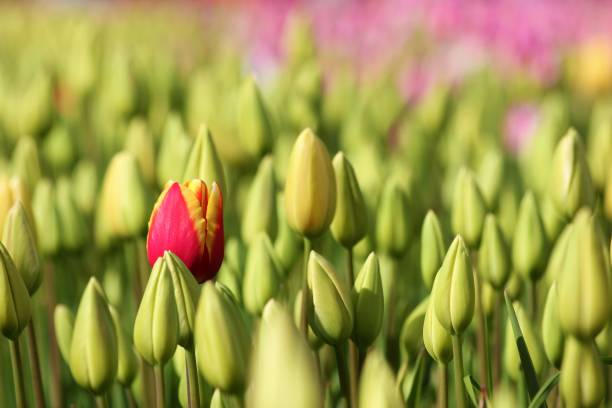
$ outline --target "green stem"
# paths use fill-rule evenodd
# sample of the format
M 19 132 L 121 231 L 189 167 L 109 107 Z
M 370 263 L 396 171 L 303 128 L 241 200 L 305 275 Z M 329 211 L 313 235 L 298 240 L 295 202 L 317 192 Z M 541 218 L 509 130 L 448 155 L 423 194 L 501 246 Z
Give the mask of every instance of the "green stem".
M 129 386 L 125 387 L 124 388 L 127 405 L 130 408 L 135 408 L 137 407 L 135 399 L 133 394 L 132 391 Z
M 502 300 L 500 296 L 500 300 L 496 302 L 494 310 L 494 340 L 493 363 L 493 384 L 496 385 L 500 383 L 501 379 L 501 365 L 502 343 L 502 306 L 501 304 Z
M 464 388 L 463 381 L 464 373 L 463 362 L 462 347 L 461 343 L 462 343 L 460 335 L 452 335 L 453 361 L 456 404 L 456 408 L 466 408 L 466 404 Z
M 42 384 L 42 379 L 38 351 L 37 347 L 35 330 L 33 320 L 30 320 L 28 327 L 28 333 L 27 337 L 28 341 L 28 348 L 29 356 L 32 372 L 32 381 L 35 400 L 35 406 L 38 408 L 45 408 L 45 402 Z
M 481 287 L 476 264 L 477 254 L 474 250 L 471 257 L 474 263 L 473 266 L 473 272 L 475 288 L 476 302 L 476 312 L 478 319 L 477 343 L 478 353 L 480 357 L 479 361 L 480 379 L 481 386 L 480 395 L 481 400 L 486 398 L 487 394 L 492 386 L 491 382 L 490 355 L 487 332 L 486 318 L 482 304 Z
M 26 401 L 24 384 L 23 373 L 23 366 L 22 364 L 19 346 L 19 338 L 9 341 L 10 345 L 10 349 L 13 372 L 13 378 L 15 389 L 15 398 L 17 408 L 25 408 L 27 403 Z
M 352 339 L 349 339 L 349 371 L 350 383 L 351 397 L 353 401 L 357 401 L 358 384 L 359 374 L 359 354 L 357 346 Z M 353 248 L 349 247 L 347 250 L 347 268 L 349 284 L 349 287 L 353 287 L 354 283 L 353 260 Z
M 185 349 L 186 369 L 187 386 L 188 398 L 188 405 L 190 408 L 195 407 L 200 407 L 198 376 L 195 355 L 192 350 Z
M 395 333 L 395 324 L 396 304 L 397 290 L 396 285 L 398 269 L 398 260 L 392 257 L 391 264 L 392 270 L 388 301 L 387 300 L 388 309 L 387 320 L 385 330 L 385 352 L 388 360 L 392 368 L 396 369 L 398 364 L 397 359 L 397 345 Z
M 438 384 L 437 405 L 438 408 L 448 408 L 448 373 L 447 375 L 448 368 L 447 364 L 441 362 L 438 366 L 438 372 L 439 380 Z
M 530 297 L 531 315 L 533 322 L 537 324 L 537 320 L 538 316 L 537 315 L 538 308 L 537 301 L 538 303 L 537 294 L 537 282 L 533 281 L 529 281 L 530 291 Z
M 55 329 L 53 322 L 56 303 L 55 280 L 55 271 L 53 262 L 49 260 L 46 264 L 45 279 L 44 283 L 47 299 L 47 310 L 49 345 L 49 356 L 51 371 L 51 407 L 59 407 L 63 405 L 63 400 L 61 380 L 61 367 L 60 356 Z
M 156 408 L 165 408 L 165 396 L 163 367 L 161 364 L 154 367 L 155 382 L 156 396 Z
M 342 391 L 347 402 L 347 405 L 352 408 L 356 407 L 356 401 L 352 399 L 354 396 L 351 392 L 350 381 L 348 373 L 347 364 L 345 353 L 345 347 L 340 346 L 336 346 L 335 349 L 338 372 Z
M 307 316 L 308 312 L 308 283 L 307 272 L 310 249 L 311 244 L 309 239 L 305 236 L 304 239 L 303 271 L 302 281 L 302 287 L 301 312 L 300 327 L 301 331 L 305 338 L 307 338 L 308 332 L 308 320 Z
M 105 397 L 104 394 L 103 395 L 99 395 L 95 396 L 95 400 L 96 406 L 98 408 L 106 408 L 107 406 L 107 402 Z

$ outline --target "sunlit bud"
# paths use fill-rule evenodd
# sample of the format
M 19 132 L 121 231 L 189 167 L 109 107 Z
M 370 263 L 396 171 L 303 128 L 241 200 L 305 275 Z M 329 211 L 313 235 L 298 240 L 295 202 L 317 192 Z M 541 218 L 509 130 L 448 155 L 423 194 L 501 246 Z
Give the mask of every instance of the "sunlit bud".
M 19 273 L 10 255 L 4 245 L 0 242 L 0 332 L 6 337 L 12 340 L 16 340 L 30 321 L 31 317 L 31 310 L 30 297 L 22 277 Z
M 555 367 L 559 368 L 561 364 L 565 339 L 559 323 L 559 314 L 556 285 L 556 282 L 553 282 L 549 289 L 547 297 L 542 319 L 542 334 L 544 350 L 548 359 Z
M 268 236 L 264 233 L 260 233 L 256 239 L 250 244 L 244 275 L 244 279 L 242 287 L 242 296 L 246 309 L 251 313 L 256 315 L 260 314 L 268 300 L 276 296 L 280 283 L 280 278 L 282 275 L 282 268 Z
M 431 357 L 435 360 L 441 363 L 446 364 L 451 361 L 453 357 L 452 342 L 450 333 L 441 325 L 437 318 L 433 309 L 433 302 L 430 302 L 424 317 L 422 334 L 424 346 Z
M 388 365 L 383 356 L 378 350 L 373 349 L 368 354 L 365 360 L 361 376 L 359 387 L 359 406 L 364 407 L 378 407 L 397 408 L 404 407 L 404 403 L 401 395 L 396 383 L 395 378 L 391 369 Z
M 513 265 L 517 272 L 525 278 L 534 282 L 538 280 L 544 272 L 545 264 L 548 252 L 548 241 L 536 199 L 532 192 L 527 192 L 521 202 L 516 226 L 512 243 L 512 257 Z
M 46 256 L 55 254 L 60 249 L 60 223 L 58 210 L 56 204 L 55 190 L 53 184 L 47 179 L 41 179 L 37 185 L 33 195 L 32 206 L 36 230 L 44 233 L 37 234 L 38 238 L 38 244 L 42 254 Z
M 263 232 L 267 233 L 271 240 L 275 239 L 277 231 L 277 211 L 276 202 L 277 198 L 273 162 L 271 156 L 266 156 L 261 162 L 251 185 L 244 210 L 241 227 L 241 234 L 244 241 L 249 243 L 256 238 L 259 233 Z
M 253 77 L 249 75 L 243 82 L 240 88 L 238 99 L 237 133 L 242 147 L 246 150 L 251 157 L 257 158 L 268 151 L 272 145 L 273 137 L 273 132 L 270 117 L 259 89 Z
M 408 205 L 408 196 L 403 186 L 397 180 L 391 179 L 386 182 L 383 190 L 378 208 L 376 224 L 376 242 L 378 250 L 382 253 L 398 258 L 404 255 L 408 249 L 411 239 L 411 234 L 410 217 Z
M 88 216 L 92 214 L 96 203 L 98 188 L 98 177 L 96 167 L 94 162 L 87 160 L 81 160 L 76 165 L 72 174 L 72 185 L 73 197 L 77 206 L 82 213 Z
M 514 302 L 513 306 L 515 310 L 518 322 L 536 373 L 537 375 L 541 374 L 546 364 L 546 356 L 540 339 L 533 325 L 534 323 L 519 302 Z M 510 320 L 508 320 L 506 326 L 505 343 L 503 359 L 506 371 L 514 381 L 520 381 L 522 376 L 521 371 L 521 362 Z
M 352 293 L 354 308 L 354 322 L 352 336 L 356 343 L 360 347 L 365 349 L 375 340 L 379 333 L 383 322 L 384 309 L 384 301 L 382 284 L 378 259 L 374 253 L 371 253 L 366 260 L 356 278 Z
M 62 304 L 58 304 L 55 308 L 54 313 L 54 328 L 59 350 L 63 359 L 67 363 L 69 363 L 70 357 L 70 350 L 72 339 L 75 317 L 73 312 L 66 306 Z
M 488 214 L 485 219 L 483 234 L 482 239 L 478 253 L 478 270 L 482 279 L 497 290 L 503 289 L 510 275 L 511 270 L 510 251 L 496 217 L 492 214 Z
M 416 306 L 406 318 L 402 326 L 400 333 L 400 347 L 411 357 L 416 356 L 423 343 L 423 327 L 425 316 L 430 304 L 431 304 L 429 295 Z
M 468 245 L 475 248 L 480 243 L 486 212 L 486 205 L 482 193 L 472 172 L 463 167 L 457 176 L 453 198 L 451 221 L 453 230 L 456 234 L 460 234 Z
M 571 336 L 566 339 L 561 372 L 559 383 L 560 392 L 567 407 L 596 407 L 600 405 L 605 395 L 605 385 L 602 365 L 598 354 L 592 340 L 581 341 Z
M 422 278 L 427 289 L 431 290 L 436 275 L 443 261 L 446 247 L 446 241 L 444 236 L 437 216 L 431 209 L 426 213 L 421 232 L 421 252 L 420 261 Z
M 13 174 L 21 178 L 26 184 L 31 191 L 41 177 L 41 169 L 36 142 L 30 137 L 21 137 L 14 150 L 12 158 Z
M 192 147 L 182 176 L 182 180 L 200 179 L 204 181 L 207 186 L 212 186 L 214 182 L 219 186 L 223 195 L 228 195 L 227 185 L 223 166 L 221 162 L 210 131 L 206 125 L 201 125 L 198 135 Z
M 131 154 L 136 159 L 142 178 L 148 185 L 152 185 L 155 181 L 155 154 L 153 137 L 144 120 L 140 118 L 136 118 L 131 120 L 127 128 L 125 144 L 124 149 Z
M 117 339 L 117 356 L 118 360 L 117 375 L 117 381 L 124 386 L 129 386 L 135 380 L 139 367 L 139 361 L 131 341 L 125 332 L 121 323 L 121 319 L 118 311 L 114 307 L 110 306 L 110 311 Z

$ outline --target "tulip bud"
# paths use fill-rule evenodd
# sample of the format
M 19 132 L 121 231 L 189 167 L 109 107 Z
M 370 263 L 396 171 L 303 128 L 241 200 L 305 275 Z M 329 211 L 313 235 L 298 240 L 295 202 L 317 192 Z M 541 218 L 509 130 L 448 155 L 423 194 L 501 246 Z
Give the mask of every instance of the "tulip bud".
M 383 323 L 384 305 L 383 291 L 378 259 L 373 251 L 368 257 L 356 278 L 352 293 L 354 308 L 354 321 L 352 337 L 360 348 L 366 349 L 375 340 L 379 333 Z
M 603 200 L 602 207 L 603 213 L 608 220 L 612 220 L 612 165 L 610 168 L 609 174 L 606 180 L 605 188 L 603 194 Z
M 555 242 L 565 223 L 565 219 L 564 214 L 561 214 L 548 195 L 543 197 L 541 209 L 541 215 L 548 242 Z
M 135 318 L 133 336 L 134 344 L 139 354 L 151 365 L 164 365 L 173 355 L 179 340 L 181 325 L 179 319 L 172 276 L 170 270 L 163 258 L 159 258 L 154 265 L 145 289 Z
M 495 215 L 488 214 L 485 219 L 483 234 L 478 255 L 478 269 L 483 280 L 488 283 L 497 290 L 502 290 L 510 275 L 511 270 L 509 249 Z
M 594 193 L 591 179 L 585 157 L 583 146 L 578 134 L 574 129 L 570 129 L 566 134 L 559 142 L 555 150 L 552 163 L 551 177 L 549 184 L 551 198 L 558 209 L 567 216 L 572 216 L 583 206 L 590 206 L 594 201 Z
M 464 237 L 466 243 L 471 247 L 476 247 L 480 241 L 486 213 L 486 205 L 480 189 L 472 172 L 464 168 L 459 171 L 456 182 L 454 192 L 451 219 L 454 232 Z
M 501 190 L 497 214 L 499 223 L 507 242 L 510 242 L 513 236 L 518 212 L 519 200 L 519 193 L 517 190 L 516 186 L 508 184 Z
M 185 133 L 180 116 L 174 113 L 168 115 L 163 132 L 156 165 L 157 175 L 157 183 L 159 187 L 165 186 L 168 180 L 178 180 L 182 178 L 184 171 L 178 163 L 185 163 L 189 154 L 192 142 L 190 138 Z
M 561 326 L 566 333 L 583 340 L 592 339 L 601 331 L 607 322 L 610 312 L 610 306 L 607 269 L 604 254 L 602 249 L 604 244 L 594 218 L 589 209 L 581 209 L 574 219 L 572 230 L 563 264 L 563 268 L 558 276 L 558 294 L 559 314 Z
M 228 193 L 223 166 L 218 155 L 216 147 L 209 129 L 204 125 L 202 125 L 194 144 L 191 149 L 183 175 L 182 180 L 200 179 L 204 181 L 206 185 L 212 186 L 214 181 L 219 186 L 223 195 L 229 194 Z
M 512 258 L 513 264 L 519 274 L 525 278 L 535 282 L 542 276 L 546 264 L 548 248 L 547 238 L 535 197 L 532 192 L 527 192 L 521 202 L 515 231 L 512 243 Z
M 335 239 L 342 245 L 348 248 L 352 247 L 366 235 L 367 229 L 367 211 L 360 187 L 353 168 L 351 164 L 342 152 L 338 152 L 334 158 L 332 163 L 334 168 L 337 191 L 336 210 L 331 226 L 331 231 Z
M 609 172 L 609 157 L 612 157 L 612 104 L 608 101 L 596 103 L 593 109 L 589 128 L 590 132 L 586 146 L 587 150 L 587 155 L 590 172 L 592 176 L 593 183 L 600 191 L 604 189 Z
M 482 308 L 484 313 L 486 317 L 492 316 L 495 311 L 501 297 L 502 293 L 491 286 L 488 282 L 484 281 L 481 288 L 481 298 Z
M 62 304 L 58 304 L 55 308 L 54 313 L 54 324 L 55 334 L 57 339 L 58 347 L 62 357 L 66 363 L 69 363 L 70 357 L 70 349 L 72 340 L 74 324 L 74 313 L 66 306 Z
M 84 214 L 88 216 L 92 214 L 96 203 L 98 187 L 98 177 L 96 167 L 92 161 L 86 160 L 82 160 L 77 163 L 72 174 L 72 190 L 74 200 L 79 210 Z
M 256 83 L 252 76 L 248 76 L 243 82 L 240 89 L 238 99 L 238 136 L 240 143 L 246 150 L 250 156 L 257 158 L 269 150 L 272 144 L 273 138 L 273 134 L 270 117 L 262 96 Z
M 110 388 L 116 377 L 118 365 L 117 348 L 117 337 L 105 295 L 99 283 L 95 278 L 91 278 L 81 298 L 74 323 L 74 327 L 70 350 L 70 369 L 75 380 L 80 386 L 97 395 L 102 394 Z
M 378 210 L 376 226 L 376 235 L 377 247 L 382 253 L 391 255 L 392 257 L 399 258 L 404 255 L 408 248 L 410 243 L 411 237 L 410 217 L 408 211 L 408 199 L 407 194 L 402 186 L 395 180 L 389 180 L 385 185 L 384 189 L 381 196 Z
M 546 358 L 543 347 L 531 320 L 520 303 L 514 301 L 513 306 L 515 310 L 518 322 L 536 373 L 536 375 L 540 375 L 545 367 L 546 362 Z M 509 376 L 515 381 L 521 381 L 521 365 L 520 358 L 514 335 L 509 319 L 506 326 L 506 332 L 504 352 L 504 365 Z
M 560 368 L 563 355 L 563 350 L 565 341 L 563 332 L 562 332 L 559 321 L 559 312 L 557 300 L 558 294 L 557 296 L 556 282 L 553 282 L 549 289 L 543 314 L 542 321 L 542 334 L 544 350 L 548 359 L 555 367 Z
M 244 241 L 248 243 L 255 239 L 260 232 L 266 232 L 272 241 L 276 237 L 277 225 L 276 189 L 274 171 L 272 156 L 266 156 L 261 162 L 250 188 L 244 211 L 241 228 L 241 234 Z
M 563 230 L 557 239 L 552 250 L 546 267 L 545 278 L 547 283 L 551 284 L 558 279 L 564 266 L 565 258 L 566 253 L 571 234 L 572 224 L 568 224 Z
M 435 314 L 441 325 L 452 334 L 457 335 L 463 333 L 470 323 L 474 314 L 475 298 L 474 280 L 468 252 L 462 237 L 458 235 L 454 240 L 447 252 L 442 265 L 434 281 L 432 292 Z
M 404 403 L 398 387 L 396 386 L 396 382 L 392 371 L 382 355 L 376 350 L 371 350 L 367 356 L 363 368 L 359 389 L 359 406 L 364 407 L 378 407 L 397 408 L 404 407 Z
M 450 333 L 442 326 L 435 314 L 434 309 L 434 302 L 429 302 L 424 318 L 423 324 L 422 335 L 424 346 L 431 357 L 439 363 L 447 364 L 453 359 L 452 340 Z
M 504 157 L 501 151 L 494 148 L 489 148 L 486 152 L 480 163 L 478 170 L 478 184 L 481 188 L 482 194 L 487 206 L 491 210 L 496 209 L 504 179 Z
M 71 137 L 69 129 L 66 125 L 60 122 L 59 124 L 55 125 L 45 138 L 42 144 L 42 154 L 45 160 L 53 170 L 55 174 L 59 174 L 69 169 L 74 161 L 76 156 L 75 148 L 75 144 Z
M 177 255 L 167 251 L 162 258 L 159 258 L 157 263 L 161 260 L 159 267 L 168 269 L 172 279 L 177 310 L 179 326 L 179 331 L 178 344 L 185 348 L 191 349 L 193 346 L 193 337 L 195 313 L 195 305 L 198 295 L 198 286 L 196 280 Z
M 430 300 L 430 296 L 428 296 L 422 301 L 421 301 L 407 317 L 402 326 L 400 333 L 400 347 L 406 352 L 408 356 L 416 356 L 420 349 L 423 342 L 423 334 L 425 314 L 429 308 Z
M 15 263 L 17 270 L 20 274 L 31 296 L 34 294 L 40 285 L 42 276 L 40 272 L 40 263 L 33 230 L 23 205 L 21 201 L 17 201 L 8 213 L 4 226 L 2 240 Z
M 127 128 L 125 144 L 125 151 L 129 152 L 135 159 L 137 163 L 143 179 L 147 184 L 152 185 L 155 180 L 155 160 L 154 141 L 145 121 L 139 117 L 131 120 Z
M 512 271 L 508 280 L 506 283 L 505 290 L 511 300 L 514 301 L 518 300 L 522 294 L 524 285 L 522 277 L 515 271 Z
M 290 407 L 301 408 L 322 406 L 323 396 L 321 385 L 313 354 L 293 323 L 287 311 L 273 300 L 268 303 L 264 309 L 251 367 L 249 391 L 247 395 L 247 406 L 256 408 L 273 407 Z
M 561 373 L 559 382 L 560 392 L 567 407 L 596 407 L 600 405 L 605 395 L 605 385 L 602 367 L 599 356 L 592 340 L 581 341 L 575 338 L 570 336 L 565 343 L 565 347 Z
M 283 268 L 283 274 L 286 275 L 296 260 L 300 247 L 302 241 L 298 234 L 290 227 L 284 213 L 283 198 L 283 194 L 277 194 L 277 201 L 278 234 L 274 245 L 275 251 Z
M 219 389 L 215 389 L 210 402 L 210 408 L 241 408 L 242 404 L 241 406 L 239 399 L 235 396 L 222 393 Z
M 85 242 L 86 236 L 86 225 L 81 213 L 78 210 L 72 197 L 69 179 L 61 177 L 57 182 L 56 189 L 56 203 L 58 215 L 61 246 L 64 249 L 72 251 L 80 249 Z M 42 233 L 46 230 L 41 230 L 41 235 L 45 235 Z
M 8 177 L 0 176 L 0 226 L 4 226 L 5 219 L 13 203 L 12 194 L 10 185 Z
M 243 298 L 246 309 L 251 313 L 255 315 L 260 314 L 268 300 L 272 298 L 277 294 L 282 274 L 282 268 L 277 258 L 269 238 L 265 233 L 260 233 L 260 235 L 251 243 L 247 257 L 243 286 Z
M 16 340 L 30 321 L 31 317 L 31 312 L 30 297 L 25 284 L 4 244 L 0 243 L 0 331 L 6 337 L 12 340 Z
M 117 338 L 117 357 L 118 361 L 117 372 L 117 379 L 119 383 L 126 387 L 131 385 L 138 373 L 139 365 L 139 361 L 132 344 L 124 331 L 118 311 L 114 307 L 110 306 L 109 308 L 113 322 L 114 327 Z
M 294 321 L 296 326 L 299 326 L 301 321 L 302 305 L 302 290 L 300 289 L 297 293 L 295 299 L 293 312 L 294 310 Z M 307 339 L 310 346 L 313 350 L 317 350 L 321 348 L 323 344 L 322 340 L 318 337 L 312 329 L 309 323 L 308 328 Z
M 336 183 L 332 165 L 327 149 L 322 142 L 308 127 L 298 137 L 294 145 L 290 156 L 284 194 L 284 207 L 287 220 L 291 227 L 304 236 L 313 237 L 321 235 L 330 225 L 334 215 L 336 204 Z
M 13 174 L 21 178 L 31 191 L 41 177 L 41 169 L 37 146 L 33 138 L 29 137 L 21 137 L 14 150 L 12 158 Z
M 429 210 L 424 220 L 421 232 L 421 253 L 420 262 L 423 281 L 427 289 L 431 290 L 436 275 L 443 261 L 445 253 L 445 240 L 439 222 L 438 218 L 432 210 Z
M 196 355 L 198 366 L 203 376 L 209 384 L 225 392 L 236 393 L 242 392 L 245 388 L 250 345 L 250 337 L 239 309 L 235 302 L 225 290 L 208 281 L 203 286 L 196 313 L 195 330 Z
M 42 232 L 38 234 L 38 245 L 42 254 L 47 256 L 55 254 L 60 249 L 60 226 L 59 213 L 56 204 L 56 199 L 55 190 L 51 182 L 47 179 L 41 179 L 37 185 L 33 195 L 32 205 L 36 230 Z
M 344 280 L 339 279 L 332 265 L 320 255 L 315 252 L 311 251 L 308 263 L 308 286 L 311 299 L 308 303 L 310 307 L 308 318 L 314 332 L 328 344 L 338 345 L 349 337 L 353 330 L 354 314 L 350 291 Z

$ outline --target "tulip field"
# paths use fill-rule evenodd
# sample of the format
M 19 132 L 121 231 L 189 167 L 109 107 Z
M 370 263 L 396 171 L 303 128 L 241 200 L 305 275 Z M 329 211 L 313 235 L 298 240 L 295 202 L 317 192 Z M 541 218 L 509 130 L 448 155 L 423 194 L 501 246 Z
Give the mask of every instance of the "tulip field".
M 228 2 L 57 2 L 0 5 L 0 407 L 367 408 L 423 407 L 460 408 L 612 407 L 612 7 L 603 2 L 518 1 L 472 2 L 407 0 L 314 2 L 257 0 Z

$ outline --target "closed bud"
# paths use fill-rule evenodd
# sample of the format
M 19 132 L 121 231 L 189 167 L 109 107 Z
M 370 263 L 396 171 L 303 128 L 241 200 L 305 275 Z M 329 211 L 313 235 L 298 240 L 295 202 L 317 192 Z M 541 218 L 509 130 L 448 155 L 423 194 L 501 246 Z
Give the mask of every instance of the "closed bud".
M 382 284 L 378 259 L 374 253 L 370 253 L 363 266 L 357 275 L 352 292 L 354 308 L 354 322 L 352 336 L 356 343 L 359 347 L 365 349 L 375 340 L 379 333 L 382 325 L 384 312 L 384 301 Z
M 206 125 L 202 125 L 194 144 L 191 148 L 187 162 L 182 176 L 182 180 L 200 179 L 204 181 L 207 186 L 212 186 L 214 181 L 219 186 L 223 195 L 227 197 L 228 193 L 224 170 L 216 147 L 209 129 Z
M 66 178 L 62 177 L 57 181 L 56 190 L 56 206 L 58 214 L 59 226 L 59 236 L 62 249 L 73 251 L 80 249 L 85 244 L 86 236 L 86 225 L 82 215 L 77 208 L 72 195 L 70 181 Z M 44 235 L 45 230 L 41 229 L 41 235 Z
M 565 261 L 565 257 L 570 239 L 572 227 L 572 224 L 568 224 L 563 230 L 557 239 L 552 249 L 546 268 L 545 275 L 545 279 L 548 284 L 551 284 L 559 278 Z
M 564 214 L 559 211 L 547 194 L 543 198 L 541 208 L 541 216 L 543 225 L 547 236 L 548 242 L 554 242 L 563 228 L 566 222 Z
M 85 389 L 97 395 L 101 395 L 110 388 L 116 377 L 118 365 L 118 356 L 117 337 L 105 295 L 99 283 L 95 278 L 91 278 L 81 298 L 74 323 L 74 327 L 70 349 L 70 367 L 72 375 L 77 383 Z
M 425 315 L 431 303 L 429 296 L 416 306 L 414 310 L 408 315 L 403 324 L 400 333 L 400 346 L 406 353 L 409 357 L 413 357 L 417 355 L 423 343 L 423 335 Z
M 78 209 L 85 215 L 90 216 L 93 212 L 96 203 L 98 188 L 98 176 L 95 164 L 94 162 L 87 160 L 81 160 L 76 164 L 71 177 L 73 197 Z
M 12 207 L 7 216 L 4 225 L 2 240 L 15 263 L 15 265 L 31 296 L 35 293 L 41 282 L 42 276 L 40 271 L 41 267 L 37 249 L 36 242 L 32 226 L 22 202 L 18 200 Z
M 361 376 L 359 387 L 359 406 L 364 407 L 378 407 L 397 408 L 404 407 L 404 403 L 398 387 L 396 385 L 394 374 L 385 359 L 379 351 L 374 349 L 368 353 L 365 360 Z
M 335 345 L 339 344 L 348 338 L 353 331 L 354 315 L 353 306 L 350 291 L 345 282 L 339 278 L 332 265 L 320 255 L 311 250 L 308 263 L 308 287 L 311 298 L 309 303 L 310 310 L 308 314 L 309 322 L 316 334 L 329 344 Z
M 575 337 L 586 340 L 594 338 L 604 327 L 608 320 L 610 312 L 609 286 L 606 262 L 603 251 L 604 245 L 595 218 L 588 209 L 581 209 L 575 217 L 563 264 L 563 268 L 558 276 L 558 298 L 560 321 L 563 330 Z
M 13 174 L 19 177 L 23 180 L 31 191 L 41 177 L 41 169 L 38 151 L 36 143 L 32 137 L 21 137 L 14 150 L 12 158 Z
M 178 343 L 180 326 L 172 276 L 170 270 L 161 256 L 154 265 L 142 297 L 134 322 L 133 338 L 135 347 L 139 354 L 151 365 L 164 365 L 173 355 Z
M 536 282 L 541 277 L 544 272 L 547 258 L 548 248 L 548 241 L 537 203 L 535 197 L 532 192 L 527 192 L 521 202 L 516 226 L 512 243 L 512 258 L 513 264 L 518 273 L 524 278 Z
M 410 218 L 408 204 L 408 196 L 403 186 L 396 180 L 391 179 L 386 183 L 382 193 L 378 209 L 376 227 L 376 239 L 377 247 L 380 252 L 399 258 L 405 254 L 410 244 L 411 236 Z
M 212 281 L 207 281 L 203 286 L 196 314 L 195 332 L 196 354 L 198 366 L 203 376 L 209 384 L 225 392 L 240 393 L 245 389 L 250 346 L 251 348 L 250 336 L 238 306 L 227 290 L 217 286 Z
M 556 207 L 565 215 L 571 217 L 583 206 L 590 206 L 594 201 L 594 192 L 588 166 L 586 160 L 583 146 L 579 136 L 574 129 L 570 129 L 566 134 L 559 142 L 555 150 L 552 163 L 551 176 L 549 183 L 549 189 L 551 198 Z
M 480 187 L 488 209 L 492 210 L 496 209 L 504 179 L 504 157 L 501 151 L 495 148 L 489 148 L 486 152 L 479 164 L 477 178 Z
M 444 259 L 446 242 L 437 216 L 432 210 L 429 210 L 424 220 L 421 232 L 421 249 L 420 262 L 422 279 L 427 289 L 431 290 L 436 275 Z
M 559 381 L 560 392 L 567 407 L 599 407 L 605 395 L 605 385 L 603 371 L 599 356 L 592 340 L 581 341 L 575 338 L 570 336 L 565 343 L 565 348 L 560 378 Z
M 143 179 L 148 185 L 152 185 L 155 180 L 155 154 L 153 137 L 145 121 L 141 118 L 136 118 L 131 120 L 127 128 L 124 150 L 132 154 L 136 161 Z
M 179 331 L 178 344 L 185 348 L 190 349 L 193 347 L 193 336 L 195 321 L 195 305 L 198 299 L 198 285 L 196 280 L 178 256 L 171 252 L 166 251 L 161 259 L 159 258 L 157 264 L 161 260 L 160 268 L 167 268 L 172 278 L 173 285 L 179 324 Z
M 276 237 L 277 229 L 276 187 L 272 156 L 266 156 L 261 162 L 250 188 L 243 215 L 241 227 L 241 236 L 246 243 L 249 243 L 255 239 L 260 232 L 266 232 L 272 241 Z
M 488 214 L 485 221 L 482 239 L 478 255 L 478 270 L 482 279 L 497 290 L 503 289 L 510 275 L 511 269 L 510 256 L 510 252 L 504 236 L 496 217 L 492 214 Z
M 336 205 L 336 181 L 330 157 L 324 144 L 308 127 L 300 134 L 295 142 L 290 155 L 284 193 L 284 203 L 285 215 L 290 226 L 302 235 L 309 237 L 315 237 L 321 235 L 330 225 L 334 216 Z
M 161 138 L 156 164 L 157 184 L 161 189 L 165 186 L 168 180 L 181 180 L 184 170 L 178 163 L 185 163 L 188 157 L 192 141 L 186 134 L 182 124 L 180 116 L 174 113 L 168 115 Z
M 296 295 L 294 303 L 294 321 L 296 326 L 299 326 L 301 321 L 302 307 L 302 290 L 300 289 Z M 322 340 L 316 335 L 312 329 L 309 323 L 308 325 L 308 332 L 307 336 L 308 342 L 310 346 L 313 350 L 318 350 L 323 344 Z
M 268 151 L 272 145 L 273 137 L 273 132 L 270 117 L 259 89 L 253 77 L 249 75 L 243 82 L 240 88 L 238 99 L 238 114 L 237 127 L 238 137 L 242 147 L 246 150 L 251 157 L 257 158 Z
M 59 350 L 62 357 L 66 363 L 69 363 L 70 357 L 70 349 L 72 340 L 74 325 L 74 321 L 75 317 L 73 312 L 66 306 L 62 304 L 58 304 L 55 308 L 54 313 L 54 328 Z
M 355 172 L 351 164 L 342 152 L 337 153 L 332 162 L 335 175 L 337 191 L 336 208 L 334 217 L 331 226 L 331 231 L 335 239 L 344 247 L 351 248 L 365 236 L 367 232 L 367 211 L 360 187 L 356 177 Z
M 521 294 L 523 293 L 524 283 L 522 278 L 516 271 L 512 271 L 508 280 L 506 283 L 505 290 L 511 300 L 515 301 L 520 298 Z
M 558 298 L 556 286 L 556 282 L 553 282 L 549 289 L 547 296 L 542 319 L 542 334 L 544 350 L 548 359 L 555 367 L 560 368 L 563 355 L 563 350 L 565 341 L 563 332 L 562 332 L 559 320 Z
M 71 137 L 70 131 L 67 125 L 60 123 L 53 127 L 42 143 L 41 149 L 43 157 L 53 171 L 57 174 L 61 173 L 69 169 L 74 161 L 76 156 L 75 148 L 75 144 Z
M 114 307 L 110 306 L 110 311 L 117 339 L 117 357 L 118 361 L 117 372 L 117 381 L 125 387 L 129 387 L 137 376 L 139 367 L 139 361 L 132 344 L 129 338 L 126 334 L 121 323 L 119 312 Z
M 219 389 L 215 389 L 212 396 L 210 403 L 210 408 L 241 408 L 242 404 L 241 406 L 239 399 L 235 396 L 222 393 Z
M 55 188 L 49 179 L 41 179 L 37 185 L 33 195 L 32 205 L 36 230 L 42 232 L 38 234 L 38 245 L 43 255 L 47 256 L 55 254 L 59 250 L 61 242 L 59 213 L 56 204 L 56 199 Z
M 612 157 L 612 103 L 606 101 L 596 103 L 593 108 L 590 122 L 587 146 L 587 155 L 590 172 L 592 176 L 593 183 L 600 191 L 604 189 L 609 172 L 610 163 L 608 158 Z
M 431 296 L 433 300 L 435 313 L 437 318 L 444 328 L 454 335 L 461 335 L 469 325 L 473 317 L 475 304 L 475 290 L 471 264 L 466 246 L 461 236 L 457 235 L 447 252 L 442 265 L 435 279 Z
M 486 317 L 491 317 L 495 311 L 501 297 L 502 293 L 489 284 L 488 282 L 484 281 L 481 288 L 481 296 L 482 308 L 484 313 Z
M 250 245 L 246 263 L 242 288 L 242 296 L 246 309 L 251 313 L 256 315 L 260 314 L 268 300 L 276 296 L 280 283 L 280 276 L 282 276 L 282 269 L 280 263 L 277 258 L 269 238 L 265 233 L 261 233 Z
M 0 330 L 4 336 L 12 340 L 16 340 L 30 321 L 31 317 L 31 310 L 30 297 L 25 284 L 5 246 L 0 242 Z
M 521 329 L 536 375 L 540 375 L 545 367 L 546 363 L 546 356 L 540 338 L 539 338 L 532 321 L 522 306 L 519 302 L 514 302 L 513 305 L 519 325 Z M 521 362 L 513 331 L 510 321 L 508 319 L 506 327 L 504 354 L 504 364 L 506 371 L 514 381 L 521 381 Z
M 422 333 L 424 346 L 431 357 L 435 360 L 440 363 L 446 364 L 453 359 L 452 340 L 450 333 L 443 327 L 436 316 L 433 308 L 434 302 L 430 302 L 424 317 L 423 328 Z
M 290 227 L 285 216 L 283 203 L 284 201 L 283 196 L 280 192 L 277 196 L 277 207 L 278 233 L 274 245 L 275 251 L 283 268 L 283 275 L 287 274 L 298 257 L 302 240 L 298 234 Z
M 477 247 L 481 238 L 486 212 L 486 205 L 482 193 L 472 172 L 462 167 L 457 177 L 454 191 L 451 218 L 452 227 L 454 232 L 461 235 L 470 247 Z

